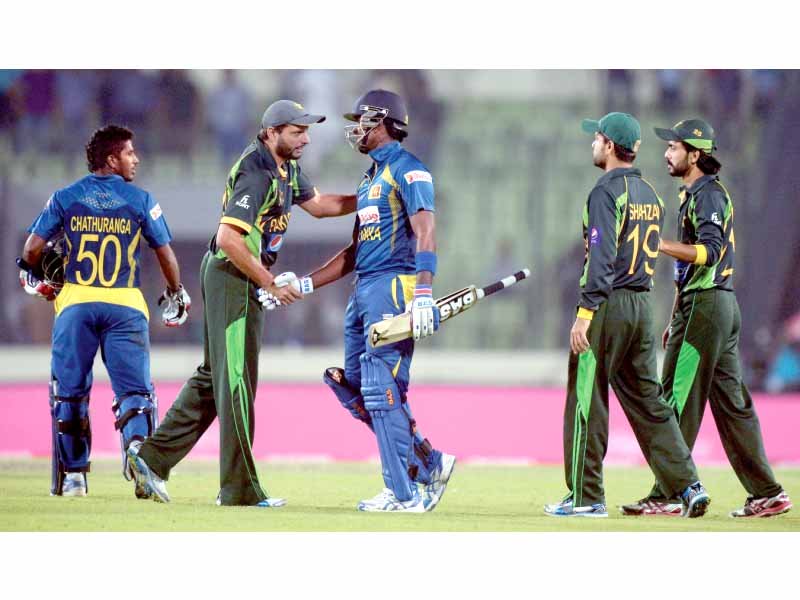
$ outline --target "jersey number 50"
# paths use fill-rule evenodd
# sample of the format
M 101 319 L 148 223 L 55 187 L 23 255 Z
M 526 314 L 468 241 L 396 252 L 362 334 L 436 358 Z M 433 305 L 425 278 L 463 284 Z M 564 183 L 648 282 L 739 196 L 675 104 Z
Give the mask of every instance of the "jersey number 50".
M 120 240 L 116 235 L 110 234 L 105 236 L 100 244 L 97 254 L 85 248 L 88 243 L 95 243 L 99 241 L 99 234 L 82 234 L 76 259 L 79 263 L 88 259 L 91 264 L 91 272 L 88 279 L 84 279 L 80 271 L 76 271 L 76 279 L 79 284 L 88 286 L 93 285 L 98 276 L 100 284 L 105 287 L 112 287 L 116 282 L 120 270 L 122 255 L 122 250 Z M 105 263 L 107 256 L 107 250 L 110 245 L 115 247 L 114 254 L 114 270 L 110 278 L 106 279 L 105 274 Z
M 650 224 L 647 228 L 641 242 L 641 248 L 648 257 L 654 260 L 658 257 L 658 243 L 654 251 L 650 248 L 649 243 L 650 236 L 654 233 L 658 236 L 660 230 L 658 224 Z M 637 224 L 625 240 L 633 243 L 632 259 L 628 274 L 633 275 L 636 268 L 636 264 L 640 243 L 640 224 Z M 645 272 L 652 276 L 654 273 L 654 269 L 645 258 L 644 263 Z

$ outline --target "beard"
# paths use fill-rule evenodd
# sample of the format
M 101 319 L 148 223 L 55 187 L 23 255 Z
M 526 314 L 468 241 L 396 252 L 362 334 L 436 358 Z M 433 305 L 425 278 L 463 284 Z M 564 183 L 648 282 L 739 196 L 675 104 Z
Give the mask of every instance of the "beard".
M 597 167 L 604 169 L 606 168 L 606 157 L 602 156 L 594 155 L 593 153 L 593 164 Z
M 682 177 L 687 174 L 690 168 L 688 161 L 689 160 L 685 160 L 681 163 L 675 164 L 668 162 L 668 169 L 671 177 Z
M 302 147 L 294 148 L 285 143 L 282 139 L 278 138 L 276 144 L 275 149 L 275 153 L 281 158 L 285 160 L 290 160 L 299 158 L 302 153 Z

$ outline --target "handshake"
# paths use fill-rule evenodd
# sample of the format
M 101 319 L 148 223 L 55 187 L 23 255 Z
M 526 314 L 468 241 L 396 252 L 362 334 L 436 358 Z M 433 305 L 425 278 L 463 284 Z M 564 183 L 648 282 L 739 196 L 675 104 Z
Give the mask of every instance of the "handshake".
M 314 289 L 313 283 L 310 276 L 299 278 L 292 272 L 284 272 L 274 278 L 272 285 L 268 288 L 257 288 L 256 293 L 258 300 L 266 310 L 272 310 L 283 304 L 290 304 L 308 294 L 312 293 Z

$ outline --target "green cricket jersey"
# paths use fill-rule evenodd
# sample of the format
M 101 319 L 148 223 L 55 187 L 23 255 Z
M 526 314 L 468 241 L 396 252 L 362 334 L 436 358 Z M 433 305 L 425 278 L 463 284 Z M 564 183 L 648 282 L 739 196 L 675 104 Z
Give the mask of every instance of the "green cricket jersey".
M 606 300 L 613 289 L 625 288 L 644 291 L 651 290 L 656 259 L 658 255 L 661 230 L 664 217 L 664 204 L 651 185 L 642 179 L 640 170 L 635 168 L 618 168 L 605 173 L 598 181 L 590 193 L 583 214 L 583 235 L 586 252 L 580 285 L 582 289 L 579 307 L 594 311 Z
M 680 293 L 715 288 L 733 291 L 733 281 L 735 245 L 733 227 L 733 203 L 727 191 L 715 175 L 705 175 L 693 183 L 689 188 L 684 187 L 680 188 L 679 231 L 679 241 L 685 244 L 695 245 L 697 249 L 697 259 L 692 263 L 676 260 L 675 265 L 675 281 Z

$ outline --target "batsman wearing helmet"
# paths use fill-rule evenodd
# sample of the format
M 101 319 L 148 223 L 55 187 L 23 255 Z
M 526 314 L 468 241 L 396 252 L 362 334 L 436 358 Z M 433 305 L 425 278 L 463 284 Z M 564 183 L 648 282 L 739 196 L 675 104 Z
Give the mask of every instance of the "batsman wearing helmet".
M 326 369 L 323 377 L 345 409 L 375 432 L 378 443 L 385 489 L 373 498 L 361 501 L 357 508 L 363 511 L 392 511 L 423 512 L 433 510 L 440 500 L 454 467 L 455 457 L 434 449 L 418 430 L 406 399 L 415 341 L 432 335 L 437 330 L 439 314 L 432 297 L 432 283 L 436 270 L 433 179 L 427 167 L 400 145 L 407 135 L 408 119 L 406 105 L 397 94 L 384 90 L 371 90 L 358 99 L 352 112 L 343 116 L 354 124 L 346 127 L 346 139 L 357 151 L 370 157 L 372 162 L 357 189 L 358 211 L 352 243 L 311 275 L 293 280 L 292 285 L 305 293 L 332 282 L 355 270 L 358 277 L 345 314 L 345 366 Z M 369 348 L 367 341 L 369 325 L 405 311 L 412 313 L 413 338 L 378 348 Z M 424 486 L 421 494 L 416 483 Z
M 566 481 L 569 493 L 561 503 L 545 505 L 546 514 L 556 517 L 607 517 L 602 466 L 608 443 L 608 386 L 613 388 L 648 463 L 671 493 L 681 497 L 683 515 L 690 518 L 699 517 L 705 513 L 710 500 L 702 485 L 673 413 L 662 397 L 662 389 L 658 379 L 650 294 L 663 219 L 663 202 L 633 165 L 641 140 L 641 129 L 637 119 L 626 113 L 612 112 L 598 120 L 583 120 L 582 130 L 595 136 L 592 145 L 593 164 L 604 171 L 589 195 L 583 214 L 583 229 L 586 252 L 580 285 L 581 293 L 575 322 L 570 334 L 571 351 L 568 368 L 568 388 L 563 425 Z
M 715 144 L 713 127 L 701 119 L 690 119 L 679 122 L 672 128 L 655 128 L 656 135 L 667 142 L 665 157 L 670 176 L 681 178 L 678 241 L 661 239 L 661 252 L 675 259 L 676 295 L 671 322 L 662 339 L 666 352 L 662 377 L 666 399 L 678 418 L 682 435 L 690 448 L 694 447 L 708 400 L 728 459 L 748 495 L 744 506 L 729 513 L 733 517 L 766 517 L 787 512 L 792 506 L 789 496 L 775 479 L 765 454 L 760 425 L 752 399 L 742 378 L 738 347 L 741 317 L 733 286 L 735 249 L 733 204 L 730 195 L 718 176 L 721 164 L 713 155 Z M 673 515 L 680 512 L 680 504 L 657 483 L 647 497 L 620 508 L 625 515 Z
M 162 320 L 166 326 L 180 326 L 187 318 L 191 300 L 180 283 L 179 266 L 170 245 L 171 235 L 159 205 L 148 192 L 132 185 L 139 161 L 132 143 L 133 133 L 126 128 L 110 125 L 95 132 L 85 149 L 91 174 L 54 193 L 30 228 L 21 259 L 20 282 L 28 294 L 54 302 L 56 316 L 53 328 L 50 393 L 53 449 L 51 495 L 85 496 L 88 490 L 86 474 L 90 468 L 91 433 L 89 407 L 93 362 L 99 346 L 116 396 L 112 407 L 116 418 L 115 427 L 120 430 L 123 456 L 130 445 L 140 443 L 154 432 L 157 421 L 157 403 L 150 378 L 148 308 L 139 288 L 141 239 L 154 249 L 168 286 L 158 304 L 166 302 Z M 54 290 L 53 252 L 42 252 L 63 245 L 63 289 Z M 137 497 L 148 497 L 149 491 L 137 485 Z M 123 473 L 130 478 L 129 467 L 124 457 Z M 56 239 L 63 234 L 63 241 L 54 246 L 47 241 Z

